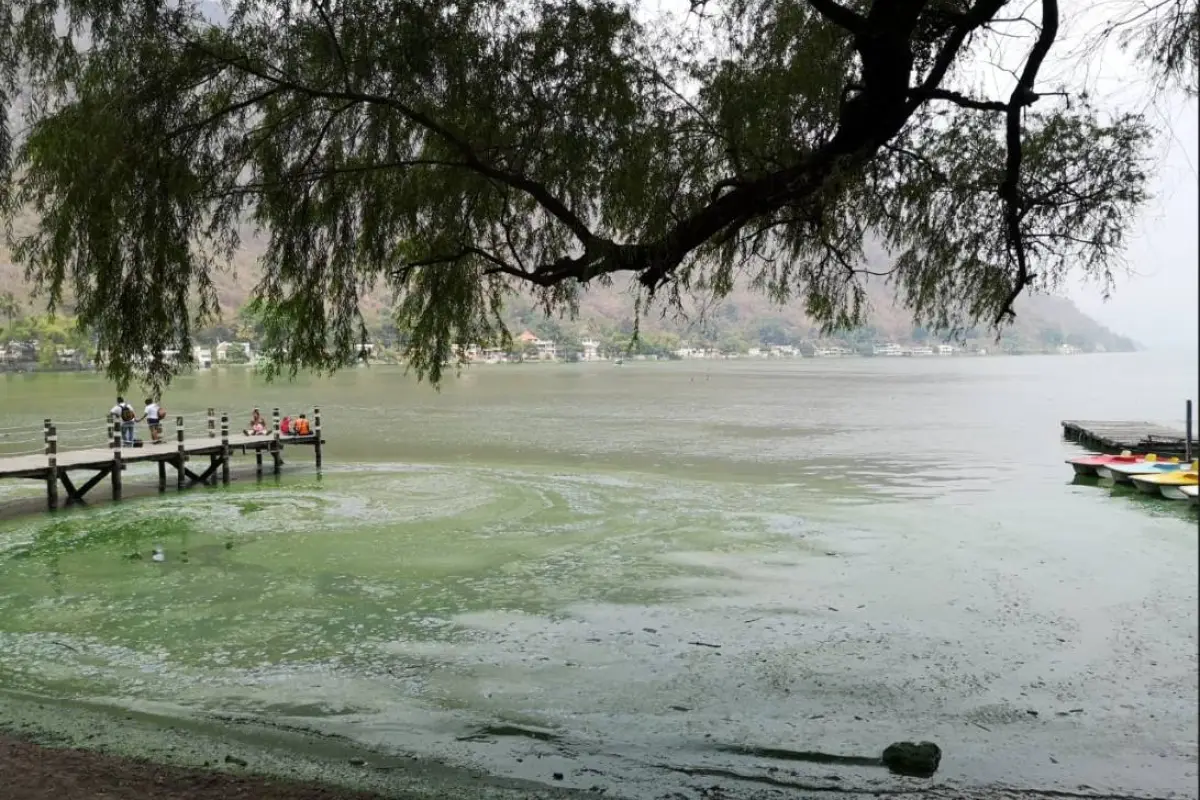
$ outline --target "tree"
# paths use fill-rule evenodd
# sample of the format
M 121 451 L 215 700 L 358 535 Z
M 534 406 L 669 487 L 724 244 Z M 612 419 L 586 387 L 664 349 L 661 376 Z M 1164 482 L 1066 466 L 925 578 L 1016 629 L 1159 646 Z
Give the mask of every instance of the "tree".
M 69 286 L 117 381 L 128 381 L 144 348 L 189 347 L 194 325 L 217 312 L 213 270 L 232 255 L 248 222 L 267 233 L 257 300 L 270 311 L 266 345 L 278 364 L 329 369 L 352 361 L 366 332 L 358 298 L 382 284 L 391 291 L 412 366 L 435 382 L 457 346 L 504 337 L 501 310 L 516 291 L 534 291 L 546 312 L 570 312 L 589 282 L 634 275 L 639 311 L 651 302 L 679 303 L 692 291 L 726 296 L 739 275 L 780 303 L 795 298 L 825 327 L 853 327 L 864 315 L 865 243 L 890 253 L 890 278 L 919 324 L 945 331 L 984 322 L 1000 328 L 1021 291 L 1054 287 L 1073 267 L 1111 281 L 1132 215 L 1144 200 L 1149 127 L 1138 114 L 1101 115 L 1076 87 L 1047 86 L 1039 72 L 1059 33 L 1059 0 L 1038 0 L 1033 18 L 1016 18 L 1006 0 L 696 0 L 686 19 L 669 26 L 638 18 L 639 6 L 607 0 L 513 3 L 496 0 L 228 0 L 228 16 L 212 18 L 216 4 L 188 0 L 10 0 L 0 13 L 0 116 L 26 80 L 28 134 L 12 159 L 11 140 L 0 136 L 0 201 L 9 214 L 32 209 L 40 218 L 32 235 L 12 237 L 14 253 L 55 304 Z M 1196 34 L 1194 5 L 1167 0 L 1156 7 L 1180 14 L 1170 36 L 1142 34 L 1142 56 L 1177 81 L 1193 77 Z M 978 97 L 974 77 L 999 42 L 1021 59 L 1004 96 Z M 169 366 L 152 363 L 148 380 L 167 380 Z M 55 17 L 70 21 L 70 37 L 55 29 Z
M 554 339 L 559 357 L 568 360 L 573 361 L 577 360 L 582 350 L 582 342 L 579 336 L 573 331 L 564 327 L 560 329 L 558 337 Z
M 250 359 L 243 347 L 235 345 L 228 348 L 226 352 L 226 362 L 230 364 L 240 365 L 249 363 Z
M 717 344 L 717 349 L 723 354 L 728 355 L 745 353 L 749 350 L 749 346 L 745 339 L 739 332 L 733 331 L 727 331 L 719 337 Z
M 796 338 L 781 319 L 773 318 L 762 321 L 757 327 L 757 341 L 765 346 L 782 345 L 790 345 L 794 343 Z
M 1095 41 L 1101 44 L 1115 34 L 1122 47 L 1134 50 L 1141 61 L 1149 65 L 1160 88 L 1169 85 L 1179 86 L 1188 95 L 1194 98 L 1200 95 L 1200 6 L 1193 0 L 1157 0 L 1152 3 L 1130 4 L 1126 9 L 1117 8 Z
M 21 313 L 21 305 L 10 290 L 0 294 L 0 313 L 7 319 L 6 332 L 11 339 L 14 320 L 20 317 Z

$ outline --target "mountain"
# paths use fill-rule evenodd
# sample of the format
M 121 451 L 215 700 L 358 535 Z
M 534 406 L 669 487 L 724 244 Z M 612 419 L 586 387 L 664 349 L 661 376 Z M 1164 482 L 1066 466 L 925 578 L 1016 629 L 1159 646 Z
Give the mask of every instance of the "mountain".
M 643 336 L 659 335 L 696 345 L 723 346 L 739 349 L 760 344 L 797 344 L 822 340 L 860 347 L 873 341 L 918 342 L 941 340 L 937 335 L 913 325 L 911 316 L 894 301 L 890 287 L 877 279 L 867 285 L 870 310 L 867 326 L 859 330 L 826 337 L 821 335 L 798 302 L 780 306 L 755 292 L 739 287 L 723 300 L 712 304 L 693 298 L 681 312 L 665 311 L 660 305 L 645 311 L 638 327 Z M 1017 318 L 1001 339 L 1002 348 L 1015 352 L 1038 352 L 1068 344 L 1083 350 L 1131 351 L 1137 347 L 1133 341 L 1115 333 L 1086 315 L 1064 296 L 1025 295 L 1016 304 Z M 630 281 L 616 281 L 612 287 L 592 286 L 583 294 L 576 320 L 548 320 L 531 297 L 516 297 L 509 305 L 507 322 L 515 335 L 527 328 L 544 337 L 575 339 L 585 335 L 627 337 L 634 329 L 635 298 Z M 229 268 L 214 277 L 223 316 L 230 320 L 249 297 L 260 275 L 256 260 L 262 251 L 260 242 L 248 234 L 247 243 Z M 42 303 L 33 298 L 30 286 L 7 252 L 0 246 L 0 293 L 12 292 L 29 315 L 43 311 Z M 385 290 L 362 298 L 367 319 L 378 324 L 391 301 Z M 970 332 L 967 339 L 994 348 L 994 337 L 986 331 Z M 873 268 L 884 260 L 877 254 L 872 254 Z
M 861 349 L 874 342 L 919 343 L 945 341 L 944 337 L 915 325 L 910 314 L 897 303 L 890 287 L 877 283 L 866 288 L 870 308 L 865 325 L 858 330 L 823 334 L 806 314 L 801 301 L 779 306 L 760 294 L 739 287 L 726 298 L 707 306 L 695 300 L 680 314 L 657 307 L 645 312 L 640 323 L 640 332 L 666 332 L 692 344 L 726 345 L 740 349 L 761 344 L 795 344 L 824 342 Z M 1047 295 L 1025 295 L 1015 303 L 1016 320 L 1001 336 L 1002 349 L 1013 352 L 1042 352 L 1067 344 L 1084 351 L 1136 351 L 1137 344 L 1113 332 L 1079 310 L 1069 298 Z M 580 301 L 580 313 L 574 323 L 550 321 L 550 329 L 573 328 L 576 335 L 601 333 L 613 329 L 630 332 L 634 317 L 634 292 L 615 287 L 592 287 Z M 510 311 L 510 324 L 538 332 L 548 326 L 544 315 L 530 302 L 513 302 Z M 994 348 L 995 335 L 982 329 L 965 333 L 965 340 L 978 346 Z
M 657 307 L 645 311 L 639 327 L 642 336 L 665 335 L 675 340 L 743 349 L 760 344 L 797 344 L 807 341 L 827 340 L 857 347 L 875 340 L 905 343 L 939 340 L 936 335 L 915 326 L 905 311 L 892 301 L 884 287 L 869 287 L 871 309 L 867 325 L 858 331 L 822 336 L 797 302 L 780 307 L 764 297 L 744 289 L 737 289 L 721 302 L 705 307 L 695 301 L 680 314 Z M 1016 305 L 1017 319 L 1000 340 L 1005 349 L 1016 352 L 1037 352 L 1068 344 L 1083 350 L 1131 351 L 1137 348 L 1134 342 L 1109 330 L 1079 310 L 1069 298 L 1031 294 L 1020 299 Z M 579 316 L 574 320 L 547 319 L 531 298 L 517 298 L 509 305 L 507 322 L 515 335 L 525 328 L 548 338 L 580 338 L 584 335 L 626 337 L 634 330 L 634 293 L 627 287 L 591 287 L 581 299 Z M 231 271 L 220 274 L 215 281 L 224 315 L 229 320 L 250 294 L 258 275 L 252 259 L 242 257 Z M 40 313 L 44 306 L 32 296 L 20 270 L 0 253 L 0 293 L 11 290 L 28 314 Z M 369 320 L 376 321 L 385 312 L 389 297 L 379 294 L 364 298 L 363 309 Z M 968 340 L 990 348 L 994 339 L 985 331 L 969 333 Z

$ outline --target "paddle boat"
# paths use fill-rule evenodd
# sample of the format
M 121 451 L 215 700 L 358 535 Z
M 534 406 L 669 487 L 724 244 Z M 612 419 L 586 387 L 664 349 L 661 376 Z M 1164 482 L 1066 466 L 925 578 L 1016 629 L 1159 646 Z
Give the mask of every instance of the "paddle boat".
M 1200 486 L 1194 485 L 1179 486 L 1179 491 L 1190 501 L 1192 505 L 1200 505 Z
M 1200 474 L 1194 461 L 1189 469 L 1150 475 L 1138 475 L 1132 476 L 1132 482 L 1143 493 L 1154 495 L 1160 495 L 1166 499 L 1179 500 L 1184 500 L 1188 499 L 1187 495 L 1180 490 L 1184 487 L 1196 487 L 1200 481 Z
M 1109 463 L 1096 468 L 1097 475 L 1102 478 L 1106 478 L 1118 483 L 1130 483 L 1133 476 L 1155 474 L 1177 471 L 1187 466 L 1179 463 L 1178 457 L 1161 460 L 1148 455 L 1144 460 L 1130 463 Z
M 1146 456 L 1133 454 L 1127 450 L 1118 455 L 1095 454 L 1075 457 L 1066 460 L 1073 468 L 1076 475 L 1085 476 L 1097 476 L 1099 468 L 1111 464 L 1125 464 L 1140 463 L 1148 460 L 1152 462 L 1156 461 L 1156 457 L 1152 454 Z

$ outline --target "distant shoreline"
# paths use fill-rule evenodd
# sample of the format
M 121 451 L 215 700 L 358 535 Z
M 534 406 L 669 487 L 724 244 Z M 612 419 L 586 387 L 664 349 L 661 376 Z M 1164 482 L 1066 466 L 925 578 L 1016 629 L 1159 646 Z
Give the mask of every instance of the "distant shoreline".
M 465 366 L 490 366 L 520 364 L 589 364 L 627 362 L 712 362 L 737 361 L 760 362 L 819 361 L 851 359 L 914 360 L 937 360 L 971 358 L 1022 357 L 1065 357 L 1111 355 L 1130 355 L 1143 353 L 1191 355 L 1195 353 L 1182 348 L 1177 351 L 1160 348 L 1140 348 L 1135 350 L 1083 351 L 1069 353 L 1037 351 L 972 353 L 879 355 L 863 353 L 844 353 L 833 355 L 756 355 L 740 354 L 721 356 L 666 357 L 650 355 L 636 355 L 613 358 L 544 360 L 538 359 L 521 359 L 492 361 L 479 359 L 464 361 Z M 0 364 L 0 374 L 73 373 L 100 374 L 104 370 L 99 367 L 45 367 L 33 362 Z M 226 369 L 256 369 L 257 363 L 221 363 L 206 367 L 191 367 L 183 369 L 180 374 Z M 401 360 L 373 359 L 364 363 L 370 366 L 406 366 L 407 362 Z

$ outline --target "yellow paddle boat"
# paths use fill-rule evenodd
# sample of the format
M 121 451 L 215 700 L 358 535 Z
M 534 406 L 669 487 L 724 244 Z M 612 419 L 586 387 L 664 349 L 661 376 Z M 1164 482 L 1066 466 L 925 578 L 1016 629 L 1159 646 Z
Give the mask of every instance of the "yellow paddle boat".
M 1200 482 L 1200 464 L 1194 461 L 1187 469 L 1151 474 L 1132 475 L 1131 480 L 1138 489 L 1146 494 L 1160 495 L 1168 499 L 1177 500 L 1187 500 L 1189 495 L 1181 490 L 1187 486 L 1196 487 Z
M 1192 505 L 1200 505 L 1200 486 L 1194 485 L 1187 485 L 1179 487 L 1180 492 L 1188 498 Z

